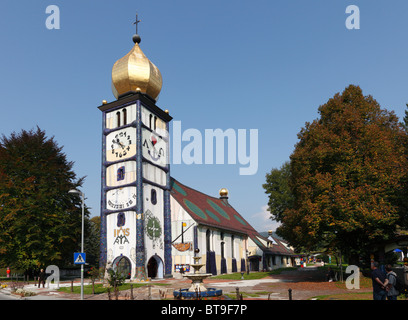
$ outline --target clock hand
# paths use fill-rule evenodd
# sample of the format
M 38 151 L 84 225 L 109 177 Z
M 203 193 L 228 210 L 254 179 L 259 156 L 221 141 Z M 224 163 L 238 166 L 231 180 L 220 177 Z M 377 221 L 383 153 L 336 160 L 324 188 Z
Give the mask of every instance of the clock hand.
M 116 143 L 121 146 L 121 143 L 118 137 L 116 140 Z
M 122 147 L 122 150 L 125 146 L 119 139 L 118 137 L 117 139 L 113 139 L 112 142 L 112 143 L 117 144 Z

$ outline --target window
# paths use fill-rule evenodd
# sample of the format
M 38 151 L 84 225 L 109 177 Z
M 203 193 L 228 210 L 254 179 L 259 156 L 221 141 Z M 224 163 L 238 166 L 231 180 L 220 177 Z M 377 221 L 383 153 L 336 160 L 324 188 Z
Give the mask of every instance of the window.
M 155 189 L 151 189 L 151 202 L 154 206 L 155 205 L 157 204 L 157 193 Z
M 123 109 L 122 111 L 123 117 L 123 125 L 126 125 L 127 123 L 127 109 Z
M 206 232 L 206 252 L 209 252 L 211 249 L 211 232 L 208 228 Z
M 120 212 L 117 217 L 117 227 L 123 227 L 125 225 L 126 221 L 125 214 L 122 212 Z
M 150 114 L 149 119 L 149 128 L 152 129 L 152 122 L 153 116 L 154 115 Z
M 155 115 L 154 120 L 154 130 L 156 131 L 158 119 Z
M 225 257 L 224 247 L 225 245 L 224 238 L 224 234 L 222 231 L 221 236 L 221 258 L 224 259 Z
M 120 113 L 119 110 L 116 114 L 116 117 L 117 127 L 120 127 L 120 122 L 121 124 L 120 117 Z
M 125 180 L 124 179 L 125 175 L 125 167 L 123 166 L 119 168 L 118 167 L 117 174 L 117 181 Z
M 234 258 L 235 258 L 234 251 L 234 235 L 231 235 L 231 257 Z

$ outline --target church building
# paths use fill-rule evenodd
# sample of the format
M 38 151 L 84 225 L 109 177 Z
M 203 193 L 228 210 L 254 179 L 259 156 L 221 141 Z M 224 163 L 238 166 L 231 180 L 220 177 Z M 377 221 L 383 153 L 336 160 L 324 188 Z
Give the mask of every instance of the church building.
M 99 108 L 102 113 L 101 228 L 100 259 L 100 267 L 118 269 L 129 278 L 138 281 L 144 281 L 150 278 L 160 278 L 177 276 L 189 271 L 197 248 L 208 273 L 216 274 L 247 271 L 270 270 L 274 268 L 293 265 L 293 251 L 282 241 L 271 237 L 263 237 L 229 204 L 228 191 L 224 189 L 219 190 L 220 197 L 213 197 L 202 193 L 179 182 L 170 175 L 169 152 L 169 124 L 172 119 L 167 110 L 163 110 L 155 104 L 162 87 L 162 77 L 158 68 L 145 56 L 140 47 L 140 36 L 136 34 L 133 38 L 134 46 L 128 53 L 114 64 L 112 70 L 112 90 L 116 100 L 109 103 L 105 101 Z

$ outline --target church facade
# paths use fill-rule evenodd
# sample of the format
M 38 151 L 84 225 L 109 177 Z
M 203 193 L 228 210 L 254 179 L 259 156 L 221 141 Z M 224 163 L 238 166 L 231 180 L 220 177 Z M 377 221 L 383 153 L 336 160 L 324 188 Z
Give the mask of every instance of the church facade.
M 270 231 L 267 238 L 259 234 L 229 203 L 228 190 L 224 188 L 219 191 L 219 197 L 212 197 L 185 185 L 171 177 L 171 210 L 173 275 L 185 271 L 190 272 L 190 266 L 193 261 L 194 251 L 198 248 L 207 273 L 218 274 L 252 271 L 272 270 L 277 268 L 293 266 L 295 262 L 293 249 L 280 239 L 273 237 Z
M 133 280 L 144 281 L 148 278 L 171 277 L 189 271 L 197 248 L 209 273 L 215 274 L 254 270 L 266 270 L 274 268 L 278 256 L 279 266 L 289 266 L 293 264 L 293 251 L 278 240 L 262 237 L 250 225 L 228 202 L 228 191 L 222 188 L 219 198 L 211 197 L 184 185 L 171 177 L 169 159 L 169 124 L 172 119 L 167 110 L 163 110 L 155 104 L 162 86 L 162 78 L 159 70 L 144 54 L 140 48 L 140 37 L 135 34 L 133 47 L 129 53 L 115 63 L 112 69 L 112 90 L 116 100 L 107 104 L 106 100 L 99 108 L 102 113 L 101 229 L 100 258 L 100 267 L 118 270 Z

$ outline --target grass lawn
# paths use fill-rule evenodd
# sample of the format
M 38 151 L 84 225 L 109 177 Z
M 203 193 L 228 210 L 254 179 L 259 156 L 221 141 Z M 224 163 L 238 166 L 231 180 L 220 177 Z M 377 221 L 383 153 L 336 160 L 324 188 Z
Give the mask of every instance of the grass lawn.
M 257 292 L 248 293 L 246 292 L 240 292 L 240 294 L 244 299 L 250 297 L 259 297 L 263 295 L 267 295 L 271 293 L 270 292 L 264 291 L 259 291 Z M 232 292 L 224 294 L 226 296 L 233 300 L 236 300 L 236 293 Z
M 134 288 L 138 288 L 144 286 L 151 285 L 151 283 L 126 283 L 118 287 L 120 292 L 121 291 L 126 290 L 130 290 L 132 284 Z M 73 286 L 73 292 L 71 292 L 71 287 L 61 287 L 59 290 L 60 292 L 80 294 L 81 287 L 79 286 Z M 103 284 L 95 284 L 95 294 L 101 294 L 106 293 L 108 292 L 108 288 L 104 287 Z M 84 294 L 92 294 L 92 285 L 84 285 Z M 153 285 L 158 286 L 166 286 L 167 284 L 156 283 Z M 111 288 L 111 292 L 113 293 L 113 288 Z

